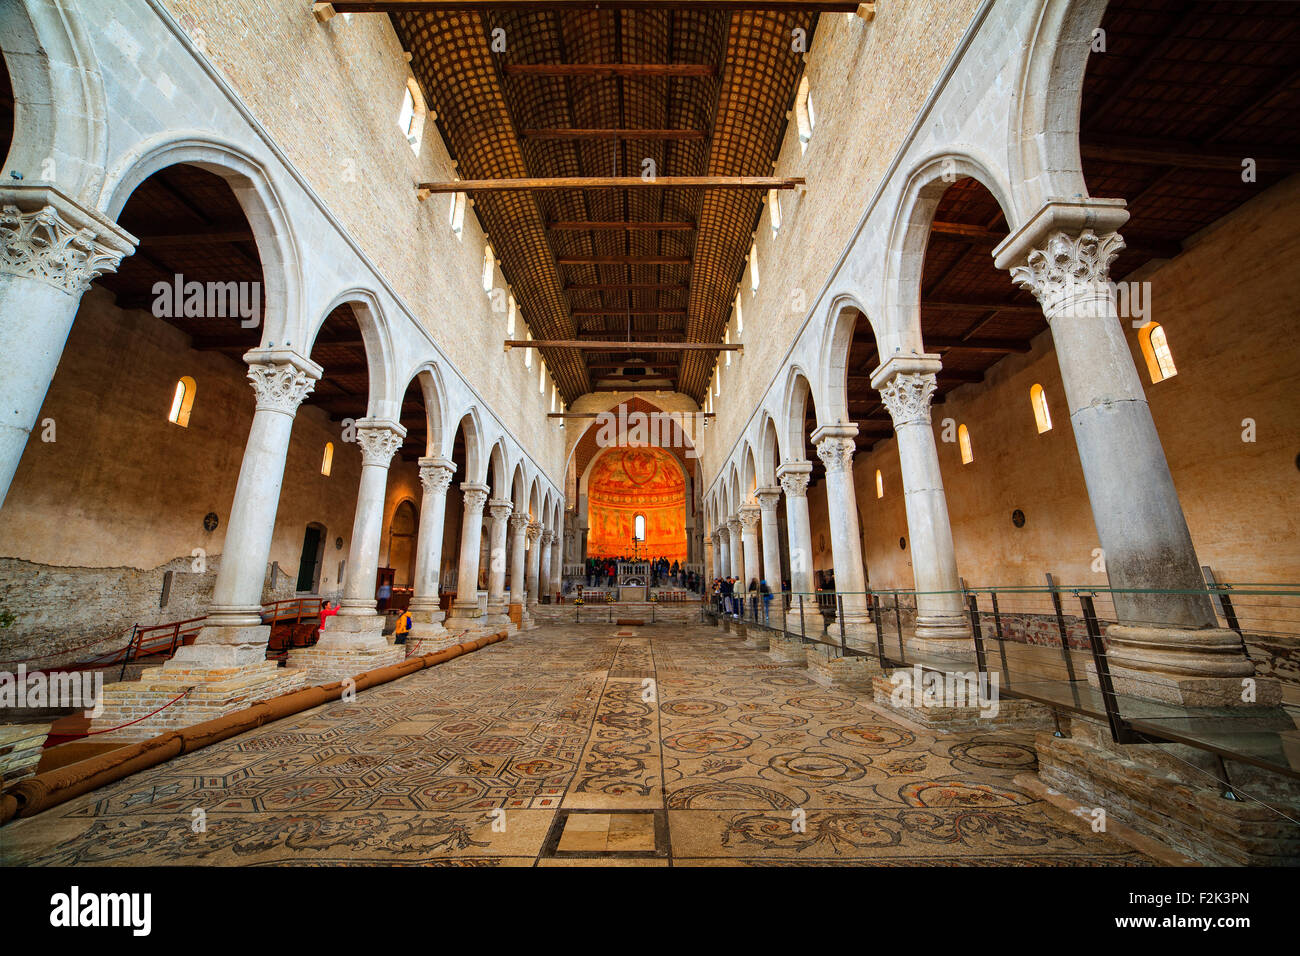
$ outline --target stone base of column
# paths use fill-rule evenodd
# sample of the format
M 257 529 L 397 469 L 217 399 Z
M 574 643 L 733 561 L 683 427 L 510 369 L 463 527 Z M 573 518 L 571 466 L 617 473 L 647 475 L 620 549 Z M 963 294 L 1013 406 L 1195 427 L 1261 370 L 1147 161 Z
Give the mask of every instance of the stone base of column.
M 505 601 L 491 602 L 487 605 L 486 614 L 483 619 L 483 626 L 494 632 L 498 631 L 509 626 L 511 622 L 509 611 L 509 606 Z
M 767 651 L 769 656 L 778 663 L 791 664 L 803 666 L 807 663 L 807 658 L 805 648 L 817 647 L 817 645 L 807 645 L 797 636 L 787 636 L 778 631 L 767 634 Z M 749 634 L 754 634 L 757 629 L 751 629 Z
M 439 634 L 427 633 L 417 637 L 414 632 L 408 638 L 405 650 L 407 658 L 434 653 L 462 642 L 463 636 L 459 634 L 452 634 L 444 629 Z
M 1286 865 L 1300 858 L 1300 827 L 1283 817 L 1300 818 L 1300 784 L 1229 761 L 1229 778 L 1238 786 L 1281 811 L 1276 813 L 1253 799 L 1224 799 L 1224 787 L 1213 782 L 1220 775 L 1213 755 L 1189 747 L 1115 744 L 1105 724 L 1078 717 L 1070 719 L 1069 737 L 1059 738 L 1047 732 L 1037 735 L 1038 779 L 1046 786 L 1088 806 L 1104 808 L 1107 816 L 1204 865 Z
M 1050 708 L 1032 701 L 1006 698 L 994 692 L 991 676 L 983 683 L 960 683 L 951 675 L 916 667 L 900 668 L 873 678 L 874 703 L 929 729 L 951 732 L 986 732 L 994 730 L 1047 730 L 1055 726 Z
M 840 656 L 839 651 L 826 645 L 805 644 L 805 662 L 811 678 L 824 686 L 839 688 L 869 695 L 874 695 L 873 679 L 883 673 L 875 658 L 862 656 Z
M 508 615 L 510 620 L 520 631 L 536 629 L 538 625 L 533 617 L 522 604 L 517 603 L 513 603 L 508 606 Z
M 166 669 L 188 671 L 205 667 L 225 669 L 265 663 L 271 628 L 268 624 L 246 626 L 206 626 L 201 629 L 193 644 L 178 648 L 173 656 L 162 666 Z
M 1113 625 L 1107 629 L 1107 659 L 1116 694 L 1152 699 L 1192 707 L 1275 707 L 1281 702 L 1281 684 L 1274 679 L 1256 678 L 1254 665 L 1245 654 L 1239 634 L 1227 629 L 1158 628 L 1126 625 Z M 1095 669 L 1089 664 L 1089 682 L 1096 686 Z
M 918 618 L 913 635 L 905 640 L 905 646 L 910 655 L 927 663 L 931 661 L 971 666 L 973 670 L 976 658 L 973 636 L 969 626 L 962 618 L 950 619 L 938 619 Z
M 315 646 L 305 648 L 294 648 L 288 651 L 287 662 L 288 667 L 302 670 L 307 676 L 309 684 L 320 684 L 349 678 L 366 671 L 400 662 L 406 658 L 406 647 L 390 643 L 383 634 L 384 618 L 376 614 L 349 616 L 340 615 L 329 618 Z
M 273 660 L 230 667 L 190 666 L 174 658 L 163 666 L 145 669 L 138 680 L 108 684 L 103 689 L 101 715 L 90 722 L 89 731 L 98 732 L 93 739 L 100 741 L 136 741 L 210 720 L 308 685 L 308 676 L 299 670 L 279 667 Z

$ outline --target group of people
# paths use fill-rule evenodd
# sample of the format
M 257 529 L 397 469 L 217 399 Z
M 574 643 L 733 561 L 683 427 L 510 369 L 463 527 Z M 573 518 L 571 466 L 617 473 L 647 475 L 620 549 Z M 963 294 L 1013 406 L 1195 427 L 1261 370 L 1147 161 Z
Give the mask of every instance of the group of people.
M 735 618 L 740 618 L 747 589 L 753 617 L 757 619 L 760 609 L 765 623 L 770 622 L 770 609 L 773 593 L 765 579 L 752 578 L 746 590 L 743 583 L 734 577 L 715 578 L 711 589 L 715 605 L 719 607 L 719 612 Z
M 623 563 L 648 563 L 650 567 L 650 585 L 654 587 L 666 586 L 679 587 L 692 591 L 699 591 L 700 577 L 694 570 L 687 571 L 681 563 L 675 560 L 670 563 L 666 557 L 652 558 L 641 558 L 630 556 L 612 557 L 588 558 L 585 564 L 586 582 L 588 587 L 607 586 L 613 588 L 617 583 L 618 564 Z

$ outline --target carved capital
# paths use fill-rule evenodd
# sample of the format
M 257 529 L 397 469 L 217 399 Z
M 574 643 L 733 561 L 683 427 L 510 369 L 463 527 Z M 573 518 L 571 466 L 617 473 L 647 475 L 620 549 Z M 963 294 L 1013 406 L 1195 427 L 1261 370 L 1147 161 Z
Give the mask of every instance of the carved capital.
M 543 546 L 549 546 L 554 541 L 554 533 L 549 530 L 543 530 L 540 535 L 540 539 Z
M 445 497 L 455 470 L 455 464 L 447 459 L 435 458 L 420 458 L 419 463 L 419 471 L 421 483 L 426 494 L 438 497 Z
M 507 500 L 492 500 L 487 507 L 488 512 L 494 521 L 498 522 L 507 521 L 513 510 L 513 506 L 511 502 Z
M 844 437 L 826 437 L 816 444 L 817 453 L 825 465 L 828 474 L 836 474 L 851 473 L 853 456 L 855 451 L 855 443 L 852 438 Z
M 807 489 L 811 475 L 806 472 L 791 471 L 781 474 L 779 478 L 780 485 L 786 496 L 791 498 L 806 497 Z
M 774 511 L 779 503 L 781 491 L 780 487 L 764 487 L 756 490 L 755 495 L 761 511 Z
M 358 423 L 356 430 L 357 443 L 361 449 L 364 465 L 374 465 L 384 468 L 388 467 L 393 456 L 401 446 L 404 435 L 389 425 L 373 424 L 365 425 Z
M 42 281 L 69 294 L 79 296 L 103 273 L 115 271 L 130 247 L 105 229 L 91 228 L 72 219 L 69 209 L 50 204 L 28 211 L 6 203 L 0 210 L 0 272 Z
M 931 400 L 937 386 L 936 374 L 931 373 L 899 373 L 880 389 L 881 400 L 890 414 L 895 428 L 914 423 L 930 424 Z
M 527 539 L 530 543 L 535 543 L 540 536 L 542 531 L 542 526 L 535 522 L 530 521 L 526 528 L 525 534 Z
M 1050 234 L 1044 245 L 1029 252 L 1025 265 L 1010 269 L 1011 280 L 1018 286 L 1034 294 L 1049 319 L 1070 311 L 1083 300 L 1094 300 L 1101 296 L 1110 299 L 1109 266 L 1126 244 L 1118 233 L 1097 234 L 1089 229 L 1075 235 L 1060 231 Z
M 748 507 L 740 509 L 739 516 L 740 522 L 744 533 L 750 535 L 754 534 L 758 528 L 761 516 L 761 512 L 758 508 Z
M 529 516 L 525 513 L 512 513 L 508 519 L 508 527 L 511 537 L 523 534 L 529 523 Z
M 464 482 L 460 485 L 463 495 L 465 514 L 481 516 L 491 489 L 486 485 L 469 482 Z
M 268 410 L 294 416 L 300 404 L 313 389 L 316 379 L 295 365 L 287 362 L 255 362 L 249 364 L 247 376 L 255 392 L 257 410 Z
M 733 537 L 739 537 L 741 533 L 741 523 L 739 515 L 728 517 L 726 523 L 729 533 Z

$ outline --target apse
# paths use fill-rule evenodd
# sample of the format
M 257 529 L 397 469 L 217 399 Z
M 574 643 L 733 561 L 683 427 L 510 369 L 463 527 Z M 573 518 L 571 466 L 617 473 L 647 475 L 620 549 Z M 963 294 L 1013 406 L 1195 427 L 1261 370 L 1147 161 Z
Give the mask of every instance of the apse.
M 682 470 L 672 454 L 656 447 L 621 447 L 604 451 L 593 465 L 588 484 L 588 513 L 589 517 L 588 556 L 609 557 L 632 554 L 637 516 L 644 516 L 644 540 L 637 545 L 636 552 L 639 556 L 686 562 L 687 544 L 685 529 L 685 482 Z

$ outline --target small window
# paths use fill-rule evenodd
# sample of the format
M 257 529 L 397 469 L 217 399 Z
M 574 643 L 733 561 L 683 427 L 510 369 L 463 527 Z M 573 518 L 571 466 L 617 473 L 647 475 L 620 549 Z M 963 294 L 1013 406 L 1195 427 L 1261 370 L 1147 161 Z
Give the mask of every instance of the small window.
M 176 384 L 172 405 L 168 417 L 169 421 L 182 427 L 188 427 L 196 389 L 195 379 L 184 375 Z
M 398 124 L 413 151 L 418 154 L 427 110 L 422 92 L 414 78 L 409 78 L 399 113 Z
M 1139 331 L 1139 339 L 1148 368 L 1152 383 L 1156 383 L 1175 376 L 1177 372 L 1168 343 L 1166 333 L 1162 326 L 1154 322 L 1149 322 Z
M 490 243 L 485 245 L 482 278 L 482 286 L 484 291 L 490 293 L 494 285 L 495 257 Z
M 881 471 L 878 468 L 875 473 L 876 493 L 876 497 L 879 499 L 883 498 L 884 493 L 883 478 Z
M 539 362 L 539 394 L 545 394 L 545 389 L 547 374 L 546 366 L 544 360 Z
M 724 353 L 725 357 L 725 366 L 729 367 L 731 365 L 732 357 L 732 352 L 729 350 Z M 728 325 L 724 330 L 724 344 L 730 344 L 730 326 Z
M 782 215 L 779 190 L 775 189 L 770 189 L 768 193 L 768 207 L 770 224 L 772 232 L 774 236 L 779 232 L 782 224 Z
M 795 108 L 796 120 L 801 148 L 805 153 L 815 126 L 815 115 L 810 94 L 810 84 L 806 76 L 801 79 L 797 94 Z
M 742 304 L 742 296 L 738 291 L 735 301 L 735 316 L 737 335 L 743 334 L 744 324 Z
M 515 333 L 517 310 L 517 303 L 512 294 L 508 297 L 507 320 L 507 337 L 513 337 Z
M 644 514 L 636 514 L 634 517 L 634 534 L 633 536 L 636 541 L 641 542 L 646 540 L 646 519 Z
M 462 238 L 465 213 L 467 202 L 467 197 L 465 193 L 452 194 L 450 210 L 450 225 L 453 232 L 458 238 Z
M 523 349 L 524 357 L 525 369 L 531 369 L 532 365 L 533 351 L 532 347 Z M 527 330 L 525 336 L 525 341 L 532 341 L 531 331 Z
M 334 451 L 334 447 L 332 442 L 327 442 L 325 446 L 321 468 L 321 474 L 324 476 L 330 476 L 332 468 L 332 462 Z
M 958 440 L 962 463 L 967 465 L 973 461 L 973 453 L 969 431 L 966 425 L 962 424 L 958 430 Z
M 750 264 L 750 279 L 751 291 L 756 293 L 760 284 L 759 263 L 756 243 L 751 246 L 751 251 L 749 256 Z
M 1052 423 L 1045 392 L 1041 384 L 1035 384 L 1031 387 L 1030 394 L 1038 433 L 1043 433 L 1052 429 Z

